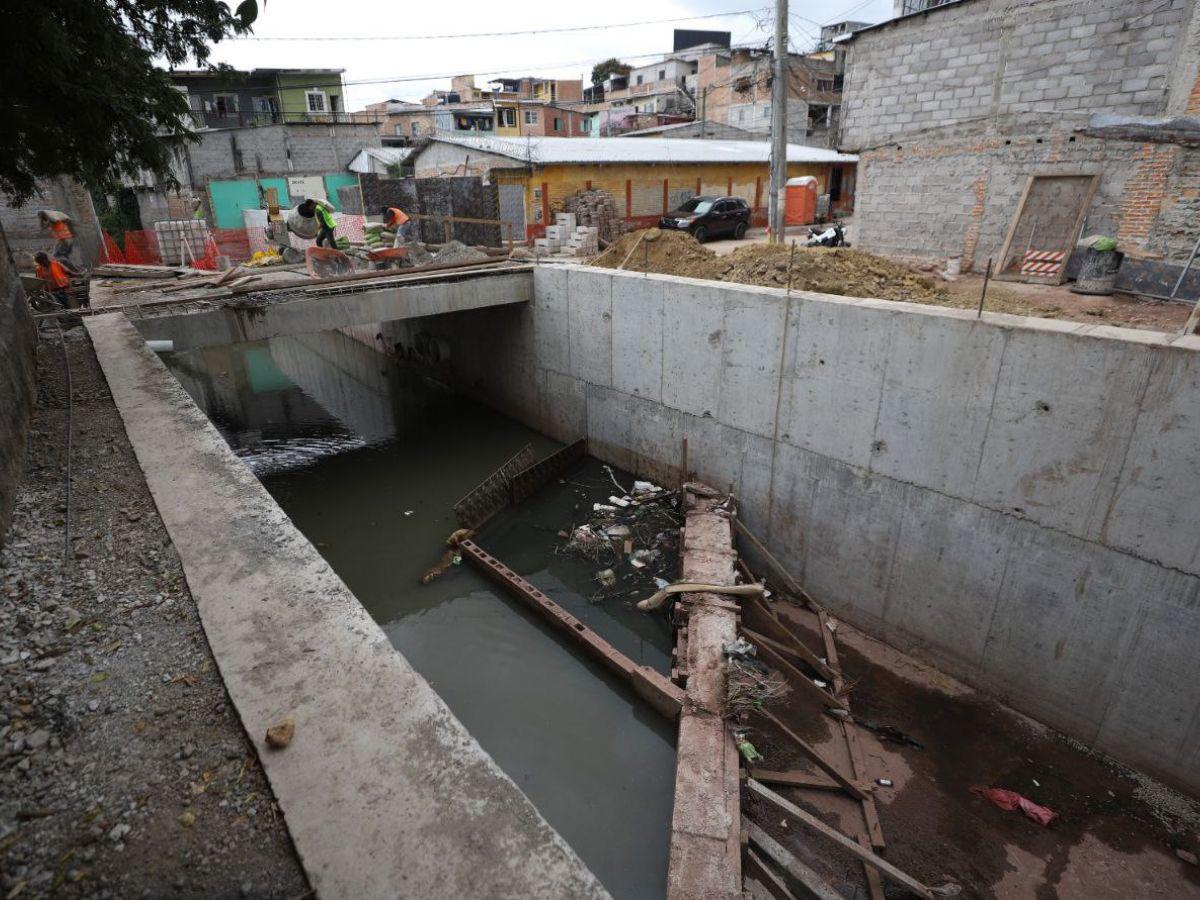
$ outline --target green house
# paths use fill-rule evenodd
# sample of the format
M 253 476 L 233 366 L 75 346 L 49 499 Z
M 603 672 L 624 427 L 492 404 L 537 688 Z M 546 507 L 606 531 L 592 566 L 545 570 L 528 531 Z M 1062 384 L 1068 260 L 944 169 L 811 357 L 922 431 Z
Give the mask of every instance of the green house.
M 200 70 L 175 70 L 170 73 L 175 87 L 186 95 L 193 118 L 199 127 L 216 128 L 231 128 L 288 122 L 347 121 L 342 80 L 343 69 L 272 69 L 216 71 Z

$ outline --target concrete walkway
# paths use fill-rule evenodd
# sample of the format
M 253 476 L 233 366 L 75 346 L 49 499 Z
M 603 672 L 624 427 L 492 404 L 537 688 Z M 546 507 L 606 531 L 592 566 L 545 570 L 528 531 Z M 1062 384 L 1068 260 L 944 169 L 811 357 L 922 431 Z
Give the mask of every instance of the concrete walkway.
M 318 896 L 327 898 L 608 897 L 600 883 L 392 645 L 365 610 L 208 422 L 123 314 L 92 317 L 85 323 L 147 482 L 178 553 L 211 648 L 239 716 L 257 750 L 311 884 Z M 290 716 L 295 722 L 295 738 L 284 750 L 266 748 L 266 728 Z

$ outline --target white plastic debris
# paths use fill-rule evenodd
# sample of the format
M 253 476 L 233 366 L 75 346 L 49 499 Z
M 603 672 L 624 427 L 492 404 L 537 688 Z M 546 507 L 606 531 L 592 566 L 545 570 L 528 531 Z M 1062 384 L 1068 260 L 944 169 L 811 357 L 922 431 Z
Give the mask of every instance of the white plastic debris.
M 659 577 L 655 577 L 654 580 L 656 586 L 660 591 L 666 588 L 671 584 L 668 581 Z
M 614 495 L 608 498 L 609 503 L 617 507 L 627 507 L 629 504 L 629 500 L 618 497 Z
M 827 683 L 821 680 L 817 679 L 813 679 L 813 683 L 818 687 L 823 689 L 827 687 Z
M 593 512 L 616 512 L 616 506 L 598 503 L 594 503 L 593 508 Z
M 662 488 L 650 482 L 646 481 L 635 480 L 633 484 L 633 493 L 657 493 L 662 491 Z

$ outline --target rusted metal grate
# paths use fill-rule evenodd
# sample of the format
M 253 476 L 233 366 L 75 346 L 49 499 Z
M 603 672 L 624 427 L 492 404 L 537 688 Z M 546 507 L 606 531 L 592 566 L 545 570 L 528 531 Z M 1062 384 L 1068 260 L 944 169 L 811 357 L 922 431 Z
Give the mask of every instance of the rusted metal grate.
M 453 510 L 460 526 L 466 528 L 477 528 L 493 515 L 511 502 L 511 484 L 513 476 L 535 464 L 536 459 L 532 446 L 527 444 L 455 504 Z
M 512 503 L 520 502 L 531 496 L 552 479 L 561 475 L 587 454 L 587 439 L 580 439 L 566 447 L 515 474 L 512 479 Z

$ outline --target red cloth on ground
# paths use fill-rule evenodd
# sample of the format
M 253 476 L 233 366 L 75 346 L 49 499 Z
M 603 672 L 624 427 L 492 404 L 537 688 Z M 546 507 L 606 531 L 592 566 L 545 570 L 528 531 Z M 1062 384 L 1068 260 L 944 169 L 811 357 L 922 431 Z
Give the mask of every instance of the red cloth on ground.
M 1019 808 L 1026 817 L 1043 826 L 1047 826 L 1059 815 L 1055 812 L 1037 804 L 1025 797 L 1015 792 L 999 788 L 990 788 L 974 787 L 970 789 L 1002 809 L 1012 811 Z

